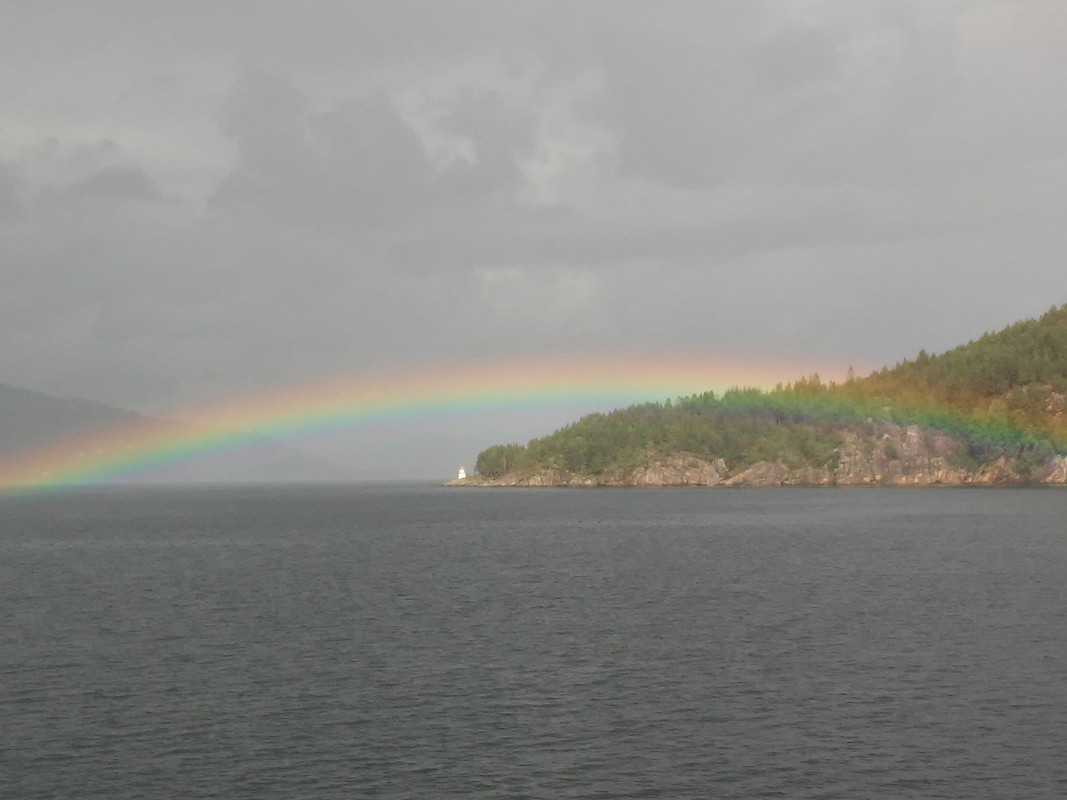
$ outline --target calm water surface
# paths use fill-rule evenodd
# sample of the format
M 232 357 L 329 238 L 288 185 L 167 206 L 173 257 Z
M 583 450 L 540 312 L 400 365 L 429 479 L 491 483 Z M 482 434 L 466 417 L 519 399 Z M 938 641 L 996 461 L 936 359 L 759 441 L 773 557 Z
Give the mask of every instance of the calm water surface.
M 639 798 L 740 797 L 829 798 L 1063 798 L 1067 786 L 1067 490 L 599 490 L 453 490 L 417 486 L 104 490 L 31 500 L 0 497 L 0 798 Z

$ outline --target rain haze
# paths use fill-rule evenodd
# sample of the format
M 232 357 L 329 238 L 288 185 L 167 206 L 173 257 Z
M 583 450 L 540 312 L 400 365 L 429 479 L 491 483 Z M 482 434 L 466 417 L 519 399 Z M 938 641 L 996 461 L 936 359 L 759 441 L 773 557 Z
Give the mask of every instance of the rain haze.
M 464 2 L 42 2 L 3 2 L 0 60 L 0 383 L 164 416 L 235 396 L 380 371 L 471 361 L 512 361 L 563 354 L 722 357 L 861 370 L 944 349 L 1067 301 L 1067 225 L 1067 6 L 1060 2 Z M 591 409 L 575 406 L 534 412 L 455 415 L 364 428 L 293 442 L 362 476 L 447 477 L 489 443 L 541 435 Z

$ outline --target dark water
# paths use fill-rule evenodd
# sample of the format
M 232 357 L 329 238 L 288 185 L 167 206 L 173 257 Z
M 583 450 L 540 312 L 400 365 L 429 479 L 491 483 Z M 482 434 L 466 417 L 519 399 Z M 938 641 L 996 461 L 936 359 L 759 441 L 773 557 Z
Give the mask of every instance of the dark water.
M 940 490 L 688 491 L 469 491 L 411 487 L 107 490 L 27 502 L 0 498 L 0 798 L 145 797 L 294 798 L 638 798 L 737 797 L 834 798 L 1063 798 L 1067 787 L 1067 491 Z

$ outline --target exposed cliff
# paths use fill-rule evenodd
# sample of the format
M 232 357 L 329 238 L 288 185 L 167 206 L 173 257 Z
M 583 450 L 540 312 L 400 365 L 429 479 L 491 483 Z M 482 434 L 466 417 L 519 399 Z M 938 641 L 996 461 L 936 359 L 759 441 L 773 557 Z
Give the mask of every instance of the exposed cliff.
M 944 433 L 922 430 L 919 426 L 878 425 L 874 441 L 849 430 L 840 431 L 843 441 L 824 466 L 791 466 L 783 460 L 757 462 L 733 473 L 724 459 L 706 460 L 687 454 L 657 454 L 649 451 L 645 463 L 630 470 L 607 472 L 597 475 L 583 475 L 561 470 L 541 470 L 527 474 L 511 471 L 492 479 L 477 475 L 447 483 L 454 486 L 591 487 L 595 486 L 676 487 L 886 486 L 960 486 L 1067 485 L 1067 458 L 1057 455 L 1036 466 L 1009 456 L 969 467 L 961 464 L 961 443 Z

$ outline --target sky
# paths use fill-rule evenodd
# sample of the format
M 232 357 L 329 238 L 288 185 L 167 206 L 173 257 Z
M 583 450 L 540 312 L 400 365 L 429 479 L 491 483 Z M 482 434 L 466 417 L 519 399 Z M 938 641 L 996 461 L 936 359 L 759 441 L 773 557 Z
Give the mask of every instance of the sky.
M 1067 3 L 930 0 L 673 2 L 227 2 L 0 0 L 0 382 L 166 416 L 227 398 L 361 374 L 477 360 L 514 362 L 557 355 L 721 358 L 862 370 L 951 347 L 1067 301 L 1067 224 Z M 403 423 L 303 443 L 364 475 L 436 476 L 500 439 L 524 441 L 588 410 L 576 406 Z

